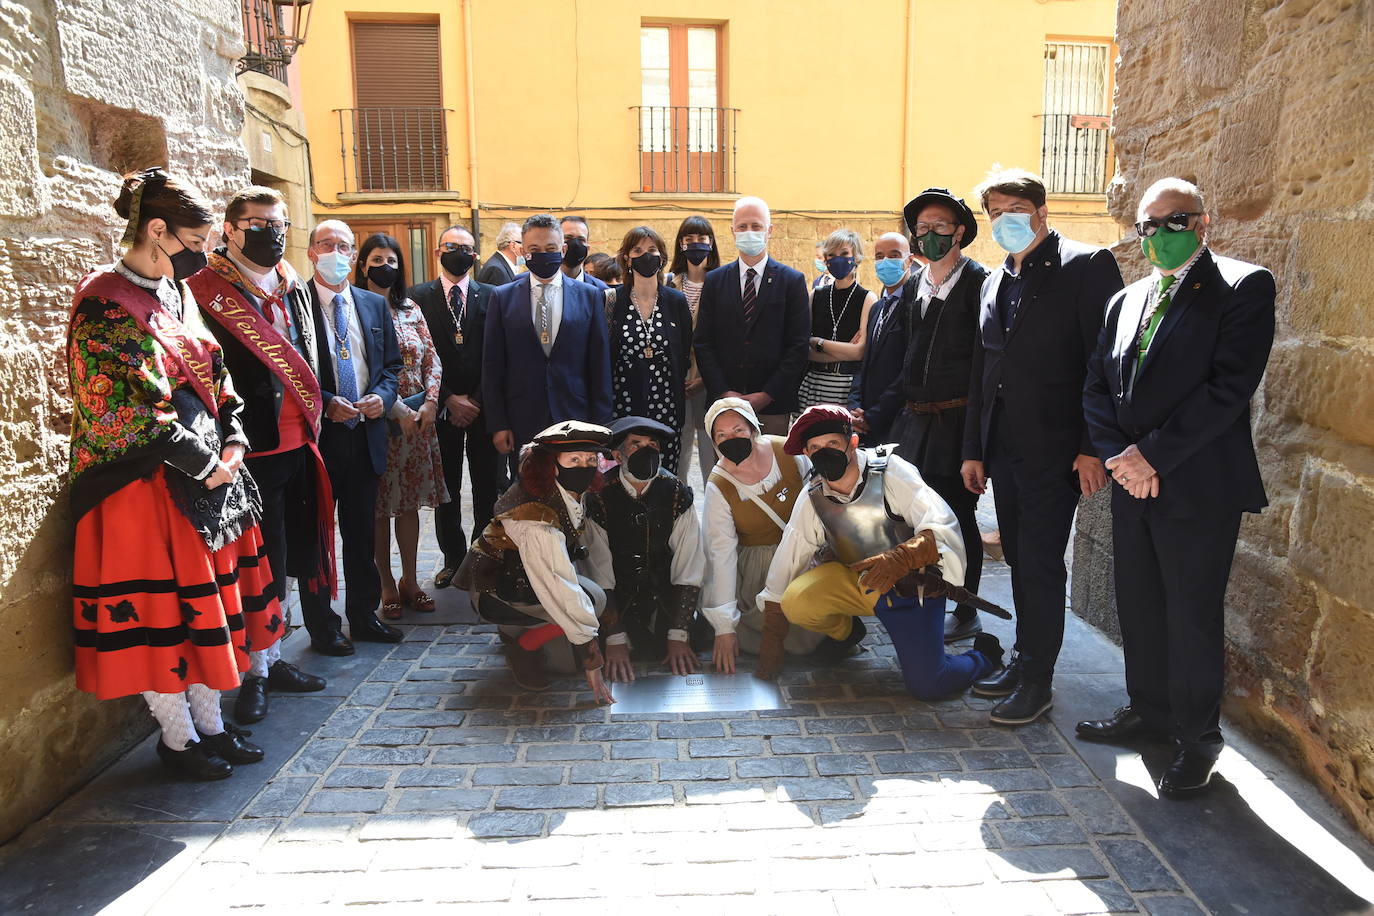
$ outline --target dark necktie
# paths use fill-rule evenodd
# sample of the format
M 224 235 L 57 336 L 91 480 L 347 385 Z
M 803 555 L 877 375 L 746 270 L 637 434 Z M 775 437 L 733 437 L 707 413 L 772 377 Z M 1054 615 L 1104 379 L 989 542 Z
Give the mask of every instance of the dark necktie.
M 757 273 L 754 268 L 747 268 L 745 285 L 742 295 L 742 301 L 743 313 L 746 325 L 751 324 L 756 310 L 757 291 L 755 285 L 755 280 Z
M 454 341 L 456 345 L 463 345 L 464 339 L 461 322 L 463 317 L 464 301 L 460 285 L 454 284 L 450 289 L 448 305 L 454 328 Z
M 879 311 L 878 316 L 874 324 L 872 345 L 876 346 L 886 322 L 895 303 L 899 297 L 900 293 L 893 293 L 884 296 L 879 305 Z

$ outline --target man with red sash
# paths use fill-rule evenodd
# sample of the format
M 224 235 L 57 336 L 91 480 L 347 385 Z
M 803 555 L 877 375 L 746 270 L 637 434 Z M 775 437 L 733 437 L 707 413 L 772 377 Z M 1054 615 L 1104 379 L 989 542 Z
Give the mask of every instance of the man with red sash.
M 236 193 L 227 204 L 223 232 L 225 245 L 208 256 L 208 265 L 188 280 L 209 328 L 222 347 L 226 364 L 245 404 L 241 419 L 251 447 L 245 461 L 259 486 L 263 501 L 262 536 L 274 577 L 273 591 L 285 608 L 286 575 L 294 575 L 312 590 L 335 589 L 333 497 L 317 444 L 323 406 L 316 365 L 315 334 L 309 295 L 290 264 L 283 260 L 288 215 L 281 195 L 269 188 L 254 185 Z M 268 711 L 268 691 L 305 692 L 323 690 L 326 680 L 303 672 L 281 659 L 279 640 L 270 646 L 253 647 L 251 668 L 245 677 L 233 710 L 237 720 L 248 724 L 262 719 Z M 340 634 L 337 654 L 352 654 L 352 645 Z

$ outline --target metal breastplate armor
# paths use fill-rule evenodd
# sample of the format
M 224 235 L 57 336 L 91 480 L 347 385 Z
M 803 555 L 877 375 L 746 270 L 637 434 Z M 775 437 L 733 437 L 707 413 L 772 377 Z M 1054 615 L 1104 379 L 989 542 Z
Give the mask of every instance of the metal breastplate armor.
M 884 480 L 889 454 L 885 447 L 870 451 L 859 495 L 849 503 L 838 503 L 824 495 L 820 479 L 813 481 L 808 488 L 810 500 L 819 520 L 826 531 L 829 550 L 835 560 L 848 565 L 886 551 L 912 537 L 915 532 L 906 521 L 889 510 L 884 496 Z

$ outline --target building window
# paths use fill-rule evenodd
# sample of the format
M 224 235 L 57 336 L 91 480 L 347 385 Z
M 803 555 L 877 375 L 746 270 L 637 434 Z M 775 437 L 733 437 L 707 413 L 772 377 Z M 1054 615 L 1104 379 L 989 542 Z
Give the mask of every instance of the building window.
M 641 169 L 640 192 L 721 192 L 733 189 L 734 110 L 723 107 L 723 87 L 721 77 L 722 28 L 718 25 L 681 23 L 662 24 L 646 23 L 641 27 L 641 104 L 638 108 Z
M 442 105 L 438 22 L 353 22 L 352 27 L 353 70 L 356 108 L 339 110 L 341 142 L 345 176 L 353 175 L 354 190 L 366 192 L 395 192 L 448 189 L 447 111 Z
M 1111 47 L 1105 42 L 1056 42 L 1046 42 L 1042 140 L 1041 172 L 1050 193 L 1103 193 L 1107 180 L 1107 160 L 1110 123 L 1109 56 Z

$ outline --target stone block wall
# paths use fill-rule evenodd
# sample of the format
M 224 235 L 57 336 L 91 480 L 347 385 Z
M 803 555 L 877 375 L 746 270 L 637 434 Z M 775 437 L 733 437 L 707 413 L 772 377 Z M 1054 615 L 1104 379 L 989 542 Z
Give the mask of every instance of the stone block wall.
M 1374 3 L 1363 0 L 1120 0 L 1115 139 L 1120 168 L 1108 201 L 1128 238 L 1117 250 L 1129 281 L 1147 270 L 1128 228 L 1141 192 L 1157 178 L 1176 175 L 1198 182 L 1209 200 L 1216 252 L 1269 266 L 1278 279 L 1278 330 L 1267 374 L 1253 402 L 1253 423 L 1271 506 L 1258 516 L 1246 516 L 1228 594 L 1228 712 L 1287 749 L 1364 833 L 1374 838 L 1374 680 L 1368 659 L 1374 643 L 1374 310 L 1369 281 L 1374 263 Z M 1081 511 L 1075 551 L 1074 607 L 1093 620 L 1112 620 L 1109 518 L 1104 506 L 1093 503 Z
M 70 586 L 72 520 L 67 508 L 66 469 L 70 395 L 66 376 L 65 328 L 74 282 L 93 266 L 111 261 L 123 227 L 111 207 L 123 171 L 160 164 L 188 178 L 217 203 L 248 179 L 248 164 L 240 138 L 242 98 L 234 83 L 234 62 L 242 53 L 239 5 L 231 0 L 170 0 L 111 4 L 94 0 L 12 0 L 0 7 L 0 390 L 0 596 L 0 842 L 89 778 L 152 726 L 140 700 L 101 702 L 74 690 Z

